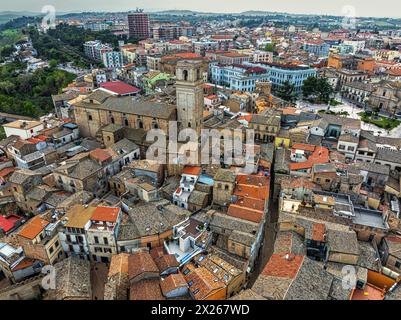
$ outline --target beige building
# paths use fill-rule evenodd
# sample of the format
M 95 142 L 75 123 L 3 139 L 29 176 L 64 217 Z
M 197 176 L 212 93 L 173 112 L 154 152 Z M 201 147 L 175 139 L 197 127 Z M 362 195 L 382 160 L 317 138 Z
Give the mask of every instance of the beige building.
M 65 255 L 61 245 L 57 230 L 57 225 L 50 222 L 38 216 L 36 216 L 28 221 L 16 235 L 20 244 L 23 248 L 26 256 L 31 258 L 40 260 L 47 264 L 52 264 L 63 259 Z
M 234 172 L 227 169 L 219 169 L 216 173 L 214 177 L 213 199 L 213 203 L 222 206 L 227 206 L 230 204 L 232 195 L 234 190 L 236 177 Z
M 176 84 L 177 108 L 177 116 L 179 129 L 191 128 L 196 130 L 199 138 L 202 126 L 204 98 L 203 89 L 202 62 L 191 60 L 178 62 L 176 74 L 177 79 Z
M 93 213 L 92 217 L 90 219 L 90 225 L 86 231 L 88 244 L 91 260 L 99 262 L 108 263 L 111 261 L 111 257 L 117 254 L 116 238 L 116 234 L 120 225 L 122 217 L 121 209 L 116 207 L 104 207 L 98 206 Z
M 131 97 L 119 97 L 113 96 L 101 91 L 96 91 L 88 96 L 82 101 L 74 104 L 74 113 L 76 121 L 82 135 L 87 136 L 96 137 L 102 127 L 111 124 L 117 124 L 126 127 L 137 129 L 143 129 L 147 131 L 153 129 L 160 129 L 167 133 L 169 122 L 176 120 L 176 106 L 160 102 L 154 99 L 145 99 L 136 101 Z

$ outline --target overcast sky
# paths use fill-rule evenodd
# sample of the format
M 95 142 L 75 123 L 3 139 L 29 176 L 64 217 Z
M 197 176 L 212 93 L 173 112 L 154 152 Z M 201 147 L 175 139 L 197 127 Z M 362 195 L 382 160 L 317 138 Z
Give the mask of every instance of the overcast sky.
M 353 6 L 357 16 L 401 17 L 401 0 L 195 0 L 85 0 L 0 0 L 0 11 L 31 11 L 40 12 L 43 6 L 48 5 L 53 5 L 57 11 L 61 12 L 102 11 L 126 11 L 135 9 L 137 7 L 145 8 L 145 10 L 185 9 L 197 11 L 218 12 L 238 12 L 252 10 L 274 11 L 296 13 L 309 13 L 343 15 L 347 14 L 343 10 L 344 6 Z

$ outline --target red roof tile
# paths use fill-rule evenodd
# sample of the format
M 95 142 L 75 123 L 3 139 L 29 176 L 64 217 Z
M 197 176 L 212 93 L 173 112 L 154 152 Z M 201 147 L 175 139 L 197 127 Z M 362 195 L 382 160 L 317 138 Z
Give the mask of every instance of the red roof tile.
M 90 157 L 93 159 L 98 160 L 101 162 L 105 161 L 113 157 L 111 155 L 107 150 L 103 149 L 100 149 L 99 148 L 92 150 L 90 153 Z
M 0 177 L 4 177 L 14 172 L 15 170 L 15 168 L 13 167 L 7 167 L 0 170 Z
M 326 230 L 325 225 L 326 224 L 320 223 L 313 223 L 312 228 L 312 240 L 323 242 L 325 239 L 324 235 Z
M 177 273 L 179 274 L 171 274 L 162 280 L 161 280 L 160 284 L 162 292 L 165 296 L 170 292 L 178 288 L 187 287 L 188 287 L 187 283 L 181 273 Z
M 235 204 L 231 204 L 228 209 L 227 214 L 230 216 L 257 223 L 261 222 L 263 215 L 263 211 L 258 210 L 250 208 L 240 206 Z
M 129 94 L 136 93 L 140 91 L 140 89 L 125 83 L 121 81 L 110 81 L 112 82 L 108 82 L 102 83 L 101 82 L 100 87 L 112 92 L 113 92 L 119 95 L 124 95 Z
M 197 176 L 201 174 L 202 170 L 202 168 L 201 167 L 193 166 L 185 166 L 183 169 L 182 174 L 195 175 Z
M 33 265 L 33 264 L 35 260 L 34 260 L 30 258 L 25 257 L 24 259 L 20 261 L 17 265 L 14 266 L 12 270 L 13 272 L 27 268 Z
M 110 207 L 100 206 L 95 209 L 95 210 L 92 215 L 91 220 L 97 221 L 110 222 L 116 222 L 120 211 L 120 208 L 114 207 Z
M 274 253 L 269 260 L 262 272 L 263 275 L 277 277 L 294 279 L 303 262 L 304 257 L 299 255 L 285 254 L 280 254 Z
M 152 279 L 142 280 L 138 282 L 131 284 L 130 289 L 130 300 L 162 300 L 166 299 L 162 295 L 158 277 L 157 279 Z
M 157 266 L 149 253 L 143 252 L 137 252 L 129 257 L 128 260 L 128 268 L 129 278 L 131 279 L 135 278 L 143 273 L 147 272 L 148 273 L 155 273 L 159 274 L 159 270 Z
M 312 154 L 308 157 L 307 161 L 302 162 L 290 163 L 289 165 L 289 169 L 292 170 L 296 170 L 307 169 L 311 168 L 314 164 L 321 164 L 328 163 L 329 161 L 329 151 L 327 148 L 318 146 L 319 147 L 314 148 L 314 150 Z M 293 148 L 294 150 L 294 145 Z
M 45 220 L 38 216 L 35 216 L 30 220 L 26 223 L 21 231 L 19 231 L 18 235 L 31 240 L 35 238 L 38 234 L 42 232 L 49 223 L 49 222 Z

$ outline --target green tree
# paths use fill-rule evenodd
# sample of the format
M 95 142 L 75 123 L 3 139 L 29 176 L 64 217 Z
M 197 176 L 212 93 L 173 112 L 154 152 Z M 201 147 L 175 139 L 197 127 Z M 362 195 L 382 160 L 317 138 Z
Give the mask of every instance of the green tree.
M 275 50 L 275 44 L 273 43 L 268 44 L 266 45 L 264 50 L 268 52 L 274 52 Z
M 309 77 L 303 82 L 302 91 L 304 98 L 311 98 L 309 97 L 314 96 L 318 93 L 316 91 L 317 85 L 317 78 L 315 77 Z
M 326 78 L 308 77 L 304 82 L 302 88 L 303 96 L 305 99 L 312 100 L 318 103 L 328 103 L 330 100 L 333 93 L 333 89 L 332 87 Z
M 0 54 L 0 56 L 3 57 L 9 57 L 10 55 L 16 51 L 15 47 L 11 45 L 6 45 L 1 49 Z
M 317 84 L 318 100 L 321 102 L 328 103 L 330 100 L 334 90 L 328 81 L 327 78 L 319 78 Z
M 13 93 L 16 87 L 15 84 L 8 80 L 0 82 L 0 91 L 8 95 Z
M 294 84 L 291 84 L 287 79 L 277 91 L 277 96 L 282 99 L 289 102 L 295 102 L 296 98 L 295 88 Z

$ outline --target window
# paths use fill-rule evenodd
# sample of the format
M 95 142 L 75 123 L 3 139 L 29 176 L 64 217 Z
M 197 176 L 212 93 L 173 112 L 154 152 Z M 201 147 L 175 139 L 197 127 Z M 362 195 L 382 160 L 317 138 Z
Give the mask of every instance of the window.
M 348 146 L 348 151 L 354 151 L 355 149 L 356 148 L 352 146 Z
M 97 236 L 96 237 L 95 235 L 94 240 L 97 245 L 99 242 L 99 240 Z
M 400 269 L 401 267 L 401 262 L 400 261 L 396 261 L 395 266 L 396 268 Z
M 88 120 L 91 121 L 93 120 L 92 115 L 89 114 L 88 116 Z
M 345 150 L 345 145 L 339 145 L 339 149 L 341 150 Z
M 53 247 L 52 246 L 49 250 L 49 252 L 51 255 L 54 251 Z
M 59 243 L 58 239 L 55 243 L 55 246 L 58 247 L 59 247 Z
M 105 236 L 103 239 L 104 240 L 104 244 L 108 245 L 108 240 Z

